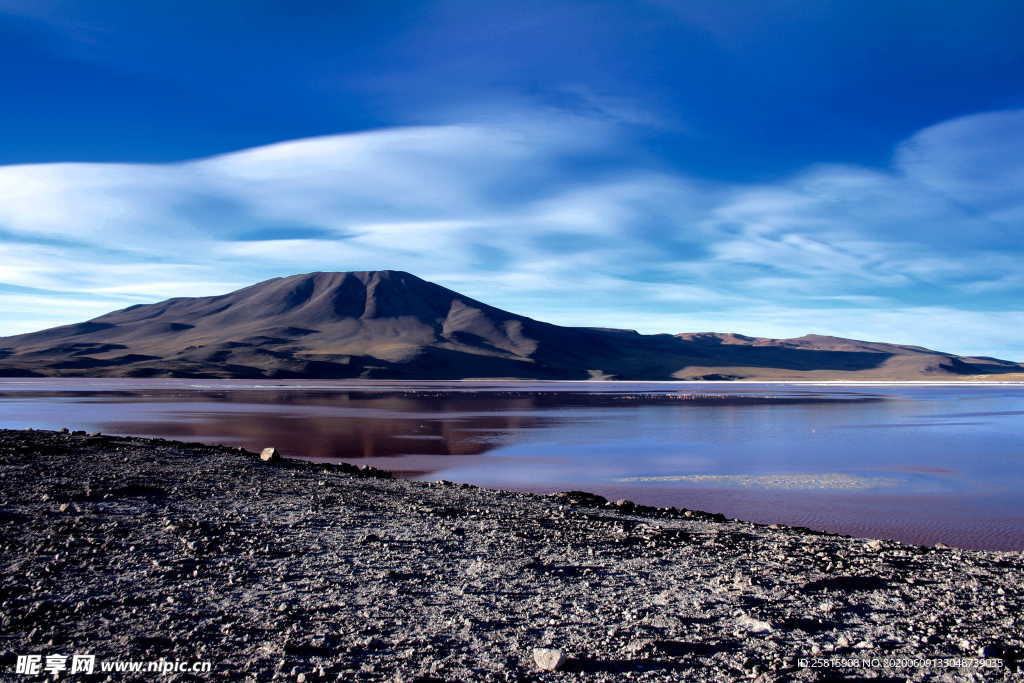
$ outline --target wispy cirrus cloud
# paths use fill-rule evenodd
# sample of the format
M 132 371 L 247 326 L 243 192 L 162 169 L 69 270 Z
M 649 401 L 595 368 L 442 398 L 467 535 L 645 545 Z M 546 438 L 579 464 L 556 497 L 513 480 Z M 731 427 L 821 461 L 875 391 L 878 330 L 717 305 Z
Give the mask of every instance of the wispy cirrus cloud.
M 608 117 L 526 112 L 507 123 L 414 127 L 292 141 L 176 164 L 43 164 L 0 167 L 0 231 L 5 257 L 0 265 L 0 283 L 44 292 L 30 295 L 0 291 L 0 333 L 15 333 L 52 323 L 77 321 L 126 304 L 172 296 L 216 294 L 269 277 L 311 270 L 404 269 L 502 307 L 554 322 L 634 327 L 650 333 L 715 328 L 782 337 L 814 332 L 915 343 L 961 352 L 1024 357 L 1024 344 L 1005 338 L 1006 321 L 1020 319 L 1019 233 L 1024 212 L 1024 110 L 969 116 L 923 130 L 899 146 L 888 169 L 822 164 L 771 183 L 752 185 L 707 181 L 658 168 L 627 153 L 620 122 Z M 939 320 L 957 321 L 955 336 Z

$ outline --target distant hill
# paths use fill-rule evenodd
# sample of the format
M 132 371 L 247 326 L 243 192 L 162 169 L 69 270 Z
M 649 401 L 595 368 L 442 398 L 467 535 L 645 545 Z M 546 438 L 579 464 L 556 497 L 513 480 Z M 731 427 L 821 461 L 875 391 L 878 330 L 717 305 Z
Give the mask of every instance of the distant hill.
M 272 279 L 221 296 L 171 299 L 159 303 L 133 306 L 80 323 L 0 339 L 0 376 L 263 378 L 353 378 L 432 379 L 489 378 L 665 380 L 680 379 L 936 379 L 990 377 L 1024 372 L 1024 365 L 988 358 L 967 358 L 921 348 L 813 335 L 792 339 L 753 338 L 737 334 L 701 333 L 642 335 L 630 330 L 556 326 L 504 311 L 401 271 L 322 272 Z

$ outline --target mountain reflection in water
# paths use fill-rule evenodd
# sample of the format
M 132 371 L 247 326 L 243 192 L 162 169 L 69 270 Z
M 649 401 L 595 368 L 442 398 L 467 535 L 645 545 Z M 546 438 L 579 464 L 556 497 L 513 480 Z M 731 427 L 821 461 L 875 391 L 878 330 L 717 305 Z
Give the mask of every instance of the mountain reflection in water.
M 159 434 L 167 438 L 232 444 L 256 451 L 271 443 L 292 457 L 322 460 L 357 460 L 364 464 L 369 460 L 393 459 L 383 467 L 406 476 L 425 475 L 451 465 L 437 456 L 475 456 L 490 451 L 511 435 L 524 430 L 547 428 L 560 422 L 558 417 L 538 415 L 538 402 L 532 399 L 474 400 L 421 399 L 404 397 L 365 398 L 354 394 L 295 394 L 288 392 L 245 393 L 233 394 L 203 393 L 196 399 L 218 404 L 214 411 L 170 409 L 171 421 L 111 421 L 103 423 L 103 431 L 112 433 Z

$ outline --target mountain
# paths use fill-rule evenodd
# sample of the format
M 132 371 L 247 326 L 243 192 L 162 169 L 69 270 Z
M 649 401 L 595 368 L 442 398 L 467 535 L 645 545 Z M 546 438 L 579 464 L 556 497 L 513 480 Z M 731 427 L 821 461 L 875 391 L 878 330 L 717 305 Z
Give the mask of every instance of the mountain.
M 939 379 L 1024 373 L 1024 365 L 990 358 L 966 358 L 915 347 L 810 335 L 794 339 L 764 339 L 735 334 L 701 333 L 643 335 L 631 330 L 556 326 L 504 311 L 399 270 L 362 272 L 320 272 L 273 279 L 220 296 L 170 299 L 156 304 L 132 306 L 80 323 L 0 339 L 0 376 L 82 376 L 240 378 L 371 378 L 406 379 L 513 378 L 556 379 Z
M 830 336 L 811 334 L 796 338 L 782 339 L 753 337 L 732 333 L 684 333 L 676 335 L 678 339 L 701 348 L 721 364 L 714 372 L 739 378 L 778 379 L 883 379 L 906 380 L 979 379 L 985 377 L 1011 379 L 1010 375 L 1024 372 L 1024 364 L 987 357 L 964 357 L 916 346 L 864 341 Z

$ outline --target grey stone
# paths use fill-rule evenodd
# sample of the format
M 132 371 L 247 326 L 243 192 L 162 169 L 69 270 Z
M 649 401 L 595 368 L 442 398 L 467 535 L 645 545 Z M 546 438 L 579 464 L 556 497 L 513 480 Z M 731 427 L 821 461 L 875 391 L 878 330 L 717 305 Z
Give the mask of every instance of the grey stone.
M 767 633 L 775 630 L 769 622 L 756 619 L 748 615 L 744 614 L 737 618 L 737 624 L 742 628 L 751 633 Z
M 538 669 L 545 671 L 554 671 L 560 669 L 565 665 L 566 659 L 561 650 L 550 648 L 534 648 L 532 653 L 534 661 Z

